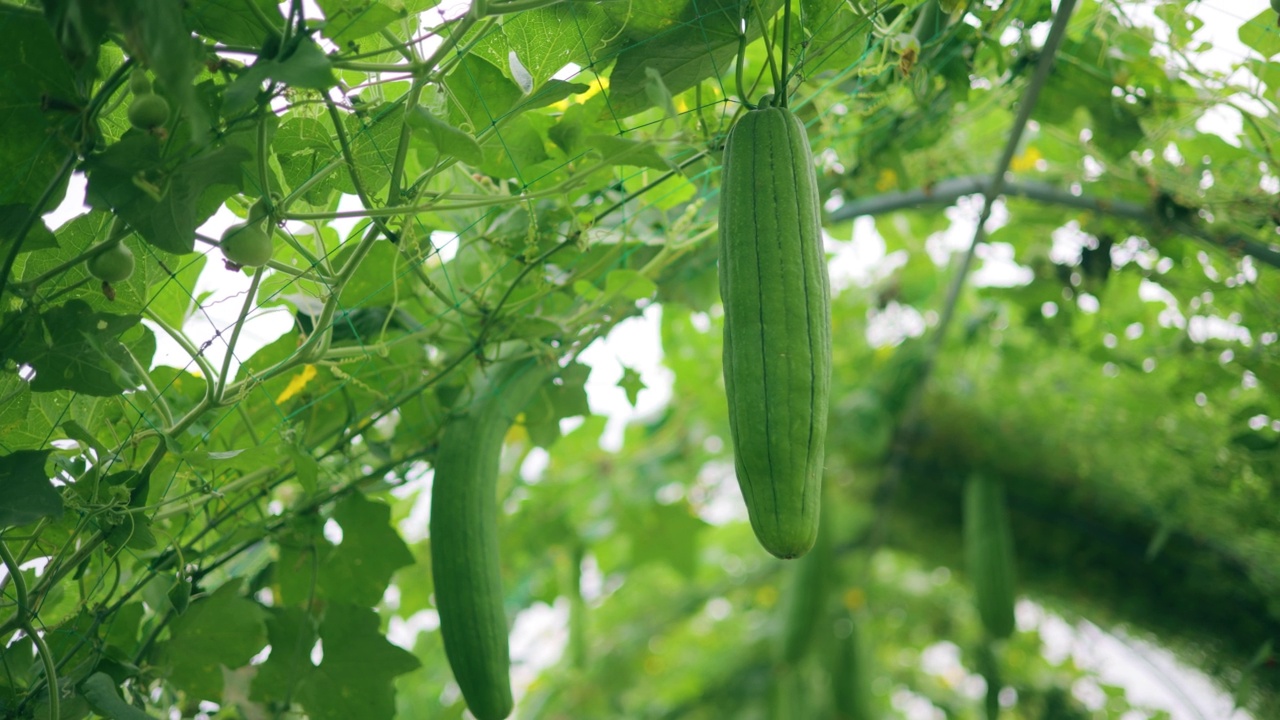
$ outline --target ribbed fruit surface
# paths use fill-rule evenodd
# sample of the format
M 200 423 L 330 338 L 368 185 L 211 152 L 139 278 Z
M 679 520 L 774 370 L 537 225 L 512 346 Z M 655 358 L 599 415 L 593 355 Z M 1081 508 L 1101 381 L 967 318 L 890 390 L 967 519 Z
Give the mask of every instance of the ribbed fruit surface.
M 816 539 L 829 393 L 831 353 L 829 284 L 821 237 L 819 199 L 810 146 L 802 123 L 787 108 L 769 107 L 747 112 L 732 129 L 726 143 L 719 222 L 720 241 L 719 280 L 725 314 L 723 363 L 737 475 L 754 532 L 767 551 L 781 558 L 796 558 L 809 550 Z
M 497 525 L 496 486 L 504 437 L 519 413 L 551 373 L 540 363 L 530 360 L 491 368 L 472 385 L 473 399 L 467 409 L 444 428 L 435 465 L 429 526 L 434 590 L 446 655 L 470 711 L 480 720 L 500 720 L 512 713 L 513 701 L 509 675 L 510 664 L 507 623 L 503 603 Z

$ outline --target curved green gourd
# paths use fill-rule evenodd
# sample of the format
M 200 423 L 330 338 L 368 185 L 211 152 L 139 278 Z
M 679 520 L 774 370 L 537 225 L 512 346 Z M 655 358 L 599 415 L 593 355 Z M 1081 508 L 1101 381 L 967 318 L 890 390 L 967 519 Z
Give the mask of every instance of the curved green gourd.
M 519 413 L 551 373 L 551 369 L 530 359 L 492 367 L 473 383 L 471 405 L 444 427 L 436 460 L 429 527 L 435 596 L 446 655 L 470 711 L 480 720 L 500 720 L 511 714 L 513 703 L 509 677 L 508 628 L 504 608 L 499 563 L 496 486 L 504 437 Z
M 1003 486 L 998 482 L 976 474 L 968 480 L 965 491 L 964 506 L 964 535 L 966 564 L 974 589 L 975 601 L 982 623 L 991 637 L 998 638 L 1008 637 L 1015 627 L 1014 606 L 1015 602 L 1014 553 Z
M 785 559 L 801 556 L 816 542 L 829 393 L 831 354 L 829 284 L 821 237 L 819 198 L 811 151 L 802 122 L 786 108 L 767 107 L 747 112 L 731 130 L 726 143 L 719 222 L 720 241 L 719 278 L 725 313 L 723 363 L 737 475 L 756 536 L 768 552 Z

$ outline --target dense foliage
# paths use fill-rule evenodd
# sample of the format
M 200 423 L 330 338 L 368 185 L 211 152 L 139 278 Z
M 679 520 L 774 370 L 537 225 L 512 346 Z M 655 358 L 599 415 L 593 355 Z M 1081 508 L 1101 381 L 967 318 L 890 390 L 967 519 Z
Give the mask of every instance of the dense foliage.
M 1167 3 L 1120 0 L 499 0 L 438 4 L 433 0 L 46 0 L 0 0 L 0 560 L 0 715 L 17 718 L 166 717 L 450 718 L 465 713 L 438 631 L 426 508 L 445 424 L 473 400 L 470 382 L 501 357 L 559 365 L 507 436 L 497 485 L 503 602 L 513 630 L 518 718 L 980 717 L 996 709 L 1008 718 L 1162 717 L 1049 647 L 1046 628 L 1059 619 L 1170 649 L 1258 718 L 1280 715 L 1280 28 L 1266 1 Z M 818 549 L 799 562 L 773 559 L 755 542 L 734 479 L 723 381 L 716 222 L 723 140 L 746 100 L 759 100 L 785 51 L 791 107 L 807 127 L 815 155 L 831 271 L 833 363 L 823 513 Z M 962 514 L 965 481 L 976 472 L 1004 486 L 1014 547 L 1019 626 L 1007 640 L 985 636 L 965 569 Z M 609 363 L 584 358 L 620 355 L 619 402 L 656 408 L 622 427 L 608 419 Z M 664 369 L 645 368 L 615 340 L 657 325 Z M 974 212 L 997 175 L 1003 196 L 974 246 Z M 62 222 L 42 219 L 82 187 L 87 210 Z M 1047 48 L 1050 23 L 1071 8 L 1062 44 Z M 1035 99 L 1024 133 L 1016 113 Z

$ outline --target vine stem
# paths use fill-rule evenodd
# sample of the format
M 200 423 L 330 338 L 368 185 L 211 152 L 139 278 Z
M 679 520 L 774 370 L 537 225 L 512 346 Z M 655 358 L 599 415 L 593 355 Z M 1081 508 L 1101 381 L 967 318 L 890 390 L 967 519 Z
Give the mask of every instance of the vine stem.
M 783 13 L 783 30 L 781 64 L 781 83 L 775 87 L 775 97 L 779 98 L 781 107 L 786 107 L 788 103 L 787 98 L 787 88 L 789 84 L 787 63 L 789 55 L 792 4 L 790 0 L 785 0 Z
M 592 174 L 614 167 L 616 159 L 635 153 L 631 147 L 606 156 L 600 161 L 576 172 L 570 177 L 550 187 L 517 195 L 482 197 L 472 200 L 448 203 L 437 202 L 415 205 L 326 212 L 298 213 L 285 213 L 284 219 L 299 221 L 346 219 L 375 219 L 428 212 L 443 212 L 524 203 L 530 200 L 560 195 L 584 183 Z
M 984 205 L 971 241 L 951 281 L 936 328 L 927 341 L 905 409 L 895 428 L 884 473 L 877 489 L 875 501 L 880 510 L 869 533 L 867 543 L 872 553 L 878 547 L 887 530 L 889 512 L 885 511 L 900 481 L 913 436 L 922 412 L 924 390 L 930 375 L 934 360 L 941 347 L 954 316 L 959 297 L 979 245 L 985 237 L 985 225 L 990 216 L 994 203 L 1005 187 L 1005 177 L 1040 93 L 1049 76 L 1077 0 L 1061 0 L 1034 72 L 1020 102 L 1018 111 L 1003 150 L 984 192 Z
M 841 221 L 863 216 L 874 216 L 905 209 L 933 205 L 950 205 L 963 196 L 988 193 L 991 189 L 990 177 L 973 175 L 945 179 L 931 185 L 927 190 L 921 189 L 871 196 L 851 201 L 831 211 L 827 217 L 832 221 Z M 1000 191 L 1005 195 L 1025 198 L 1048 204 L 1080 209 L 1160 227 L 1165 221 L 1147 205 L 1119 199 L 1104 198 L 1084 193 L 1077 195 L 1064 188 L 1041 182 L 1008 180 Z M 1273 267 L 1280 267 L 1280 252 L 1251 238 L 1235 235 L 1219 238 L 1187 223 L 1174 224 L 1173 229 L 1205 242 L 1230 250 L 1237 250 Z
M 213 400 L 213 391 L 216 374 L 213 367 L 204 357 L 202 352 L 192 344 L 185 334 L 174 328 L 154 311 L 151 307 L 147 305 L 142 311 L 144 316 L 159 327 L 175 341 L 192 359 L 204 375 L 206 387 L 205 399 L 207 403 Z
M 240 313 L 233 327 L 231 337 L 228 343 L 221 370 L 218 376 L 216 389 L 214 396 L 219 404 L 225 400 L 225 394 L 230 364 L 234 354 L 234 350 L 248 315 L 254 304 L 262 275 L 262 270 L 258 269 L 252 277 L 248 292 Z
M 767 29 L 767 20 L 760 5 L 759 0 L 750 0 L 761 27 L 761 35 L 766 47 L 767 65 L 770 72 L 775 90 L 780 86 L 781 79 L 777 65 L 774 58 L 774 43 Z
M 32 615 L 25 580 L 22 576 L 19 565 L 4 541 L 0 539 L 0 557 L 14 583 L 17 599 L 19 624 L 21 628 L 32 640 L 42 661 L 48 683 L 49 707 L 49 717 L 60 718 L 60 701 L 55 662 L 52 654 L 44 638 L 35 631 L 30 621 Z
M 735 80 L 740 101 L 745 108 L 754 109 L 744 90 L 744 75 L 745 51 L 747 44 L 747 29 L 749 22 L 746 16 L 747 0 L 744 0 L 740 5 L 739 43 L 736 66 Z

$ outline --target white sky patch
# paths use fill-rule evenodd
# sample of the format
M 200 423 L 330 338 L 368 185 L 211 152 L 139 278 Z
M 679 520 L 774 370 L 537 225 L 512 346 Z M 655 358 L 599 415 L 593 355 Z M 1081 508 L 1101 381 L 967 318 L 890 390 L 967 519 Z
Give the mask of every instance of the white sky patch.
M 711 525 L 722 525 L 732 522 L 744 522 L 748 520 L 747 510 L 736 477 L 734 466 L 731 460 L 708 462 L 700 468 L 697 479 L 689 494 L 690 501 L 699 518 Z
M 517 614 L 514 621 L 511 636 L 511 676 L 513 693 L 517 702 L 541 672 L 559 662 L 568 643 L 568 624 L 569 606 L 568 599 L 562 596 L 557 598 L 554 606 L 539 602 Z
M 1169 651 L 1139 638 L 1130 637 L 1119 631 L 1104 631 L 1086 620 L 1072 624 L 1028 600 L 1019 600 L 1017 607 L 1019 627 L 1037 628 L 1042 640 L 1042 653 L 1049 662 L 1060 663 L 1071 657 L 1078 666 L 1097 674 L 1102 683 L 1122 686 L 1130 703 L 1136 706 L 1163 709 L 1169 712 L 1172 720 L 1248 720 L 1253 716 L 1242 710 L 1232 713 L 1233 702 L 1230 696 L 1220 691 L 1207 676 L 1197 670 L 1184 665 Z M 1096 682 L 1090 680 L 1073 688 L 1073 694 L 1083 702 L 1090 703 Z
M 885 241 L 876 228 L 874 218 L 863 216 L 854 220 L 851 240 L 847 242 L 836 241 L 824 232 L 825 249 L 829 254 L 828 270 L 833 296 L 852 286 L 868 287 L 877 281 L 888 277 L 896 268 L 905 264 L 908 258 L 907 253 L 900 251 L 887 256 Z
M 420 460 L 411 467 L 408 481 L 392 490 L 393 495 L 402 499 L 416 495 L 408 515 L 397 524 L 397 529 L 406 542 L 412 544 L 427 539 L 430 514 L 432 489 L 434 477 L 434 469 Z
M 87 183 L 87 178 L 82 172 L 76 171 L 70 175 L 65 196 L 56 208 L 42 216 L 46 225 L 51 231 L 55 231 L 63 225 L 78 216 L 88 213 L 90 209 L 85 203 Z
M 1015 260 L 1015 248 L 1009 243 L 996 242 L 998 243 L 985 243 L 976 248 L 976 257 L 983 261 L 981 266 L 971 274 L 970 281 L 974 287 L 1011 287 L 1029 284 L 1034 278 L 1034 272 L 1029 268 L 1019 265 Z
M 626 424 L 631 420 L 652 416 L 666 406 L 670 399 L 675 376 L 662 362 L 663 354 L 661 342 L 661 305 L 647 307 L 642 316 L 627 319 L 615 326 L 606 337 L 596 341 L 580 354 L 579 359 L 593 368 L 586 385 L 592 413 L 608 418 L 600 442 L 600 448 L 615 452 L 621 448 Z M 623 365 L 638 372 L 645 387 L 638 395 L 636 408 L 631 407 L 624 390 L 616 385 L 623 375 Z
M 582 70 L 581 66 L 575 63 L 568 63 L 552 75 L 552 79 L 568 81 L 577 76 Z

